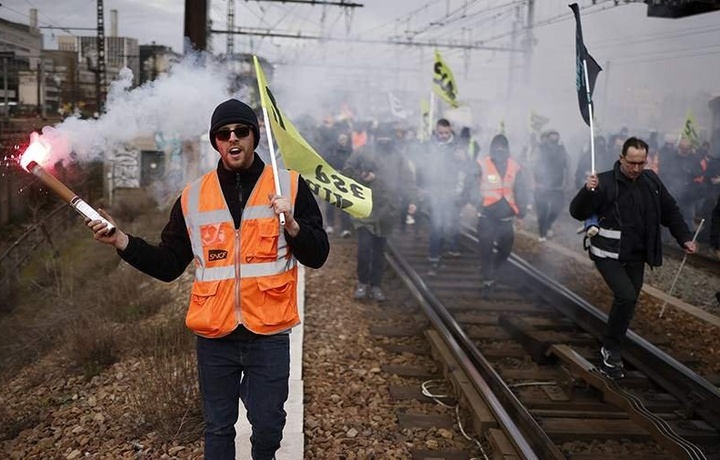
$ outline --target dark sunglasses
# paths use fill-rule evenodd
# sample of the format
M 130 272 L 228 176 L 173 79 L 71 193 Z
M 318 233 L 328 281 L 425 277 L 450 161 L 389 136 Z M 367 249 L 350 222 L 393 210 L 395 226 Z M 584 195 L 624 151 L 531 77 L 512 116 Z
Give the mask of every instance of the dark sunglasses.
M 246 137 L 250 134 L 251 130 L 248 126 L 240 126 L 231 129 L 227 129 L 227 128 L 216 131 L 215 136 L 217 140 L 223 141 L 227 141 L 231 138 L 231 133 L 235 133 L 237 138 L 242 138 Z

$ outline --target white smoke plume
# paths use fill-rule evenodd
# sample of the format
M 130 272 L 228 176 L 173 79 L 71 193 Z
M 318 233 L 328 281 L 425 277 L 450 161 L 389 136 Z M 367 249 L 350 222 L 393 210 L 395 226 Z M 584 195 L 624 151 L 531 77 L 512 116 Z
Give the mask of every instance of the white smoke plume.
M 130 69 L 123 69 L 117 80 L 111 83 L 106 105 L 106 111 L 97 119 L 68 118 L 54 127 L 48 126 L 43 128 L 43 136 L 53 145 L 53 159 L 58 160 L 66 157 L 73 151 L 78 161 L 85 161 L 99 157 L 119 146 L 141 136 L 153 135 L 158 132 L 185 140 L 197 137 L 208 130 L 212 111 L 219 103 L 228 98 L 228 72 L 220 66 L 195 54 L 174 65 L 168 73 L 139 87 L 131 89 L 132 75 Z

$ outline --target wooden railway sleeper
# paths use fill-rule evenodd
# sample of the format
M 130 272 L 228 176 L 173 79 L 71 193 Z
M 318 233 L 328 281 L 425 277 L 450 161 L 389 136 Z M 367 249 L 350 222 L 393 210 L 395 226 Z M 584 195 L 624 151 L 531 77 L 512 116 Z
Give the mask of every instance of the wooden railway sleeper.
M 566 345 L 553 345 L 547 352 L 555 356 L 578 373 L 580 377 L 602 393 L 605 400 L 626 411 L 631 420 L 647 431 L 661 446 L 679 458 L 691 460 L 706 460 L 707 458 L 700 448 L 676 433 L 667 422 L 647 409 L 639 398 L 623 390 L 613 381 L 604 377 L 594 365 L 580 355 L 574 350 Z

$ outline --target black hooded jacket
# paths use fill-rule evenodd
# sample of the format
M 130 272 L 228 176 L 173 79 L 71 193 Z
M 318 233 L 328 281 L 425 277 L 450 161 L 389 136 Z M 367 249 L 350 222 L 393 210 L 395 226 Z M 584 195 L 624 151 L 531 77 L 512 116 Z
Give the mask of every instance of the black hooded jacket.
M 585 220 L 596 214 L 601 228 L 621 231 L 619 254 L 619 261 L 643 260 L 651 266 L 662 266 L 662 246 L 660 225 L 666 226 L 680 246 L 692 240 L 692 235 L 675 201 L 657 175 L 651 170 L 644 170 L 636 181 L 631 181 L 620 171 L 620 162 L 616 161 L 613 169 L 599 174 L 599 187 L 593 191 L 582 187 L 570 203 L 570 215 L 577 220 Z

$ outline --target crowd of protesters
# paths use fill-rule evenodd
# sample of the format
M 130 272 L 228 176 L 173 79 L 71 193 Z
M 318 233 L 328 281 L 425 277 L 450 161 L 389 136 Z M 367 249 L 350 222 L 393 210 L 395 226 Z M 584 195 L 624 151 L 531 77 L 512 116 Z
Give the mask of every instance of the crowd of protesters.
M 467 212 L 478 217 L 480 239 L 478 257 L 483 285 L 491 286 L 494 281 L 494 272 L 511 251 L 515 226 L 522 225 L 526 214 L 534 216 L 538 241 L 542 242 L 554 237 L 554 227 L 567 224 L 567 206 L 572 195 L 585 185 L 587 177 L 593 172 L 589 146 L 574 158 L 566 149 L 562 135 L 556 128 L 539 132 L 531 146 L 512 148 L 504 132 L 488 133 L 482 141 L 474 135 L 475 128 L 455 125 L 445 118 L 436 119 L 431 133 L 425 136 L 403 121 L 384 122 L 356 121 L 328 116 L 310 130 L 308 140 L 331 166 L 375 190 L 374 197 L 383 201 L 384 217 L 375 212 L 371 219 L 354 220 L 331 205 L 324 205 L 327 231 L 343 237 L 362 236 L 364 243 L 358 254 L 358 286 L 354 295 L 359 298 L 385 299 L 379 289 L 382 276 L 379 260 L 387 237 L 393 229 L 406 233 L 410 224 L 414 224 L 413 234 L 425 227 L 429 236 L 428 257 L 430 277 L 436 275 L 448 261 L 461 253 L 456 239 L 463 213 Z M 658 175 L 676 201 L 688 227 L 694 231 L 703 217 L 707 221 L 698 239 L 712 249 L 717 248 L 720 243 L 711 241 L 711 216 L 720 196 L 720 130 L 708 142 L 696 143 L 682 136 L 651 133 L 647 136 L 648 152 L 645 167 Z M 618 132 L 594 137 L 594 173 L 613 170 L 630 135 L 626 127 Z M 498 204 L 488 197 L 494 194 L 501 197 Z M 566 233 L 574 232 L 577 225 L 564 229 Z

